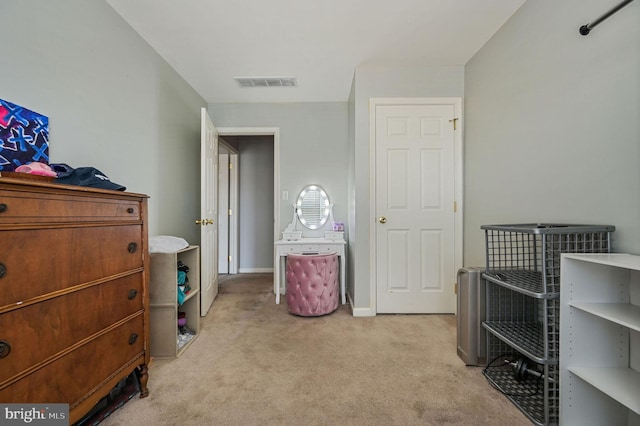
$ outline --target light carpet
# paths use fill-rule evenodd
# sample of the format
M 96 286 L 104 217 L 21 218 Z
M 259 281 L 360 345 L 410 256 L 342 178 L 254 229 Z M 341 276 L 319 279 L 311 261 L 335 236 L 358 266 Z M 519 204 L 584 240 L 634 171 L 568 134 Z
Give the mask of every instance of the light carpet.
M 456 321 L 454 315 L 379 315 L 375 317 L 354 318 L 347 304 L 328 316 L 305 318 L 288 314 L 286 298 L 277 306 L 272 290 L 273 274 L 241 274 L 227 277 L 220 285 L 220 292 L 207 316 L 201 319 L 201 332 L 193 343 L 180 357 L 170 360 L 153 360 L 149 372 L 149 397 L 142 399 L 136 397 L 103 421 L 102 425 L 381 425 L 531 425 L 530 421 L 505 397 L 487 383 L 480 367 L 468 367 L 456 356 Z

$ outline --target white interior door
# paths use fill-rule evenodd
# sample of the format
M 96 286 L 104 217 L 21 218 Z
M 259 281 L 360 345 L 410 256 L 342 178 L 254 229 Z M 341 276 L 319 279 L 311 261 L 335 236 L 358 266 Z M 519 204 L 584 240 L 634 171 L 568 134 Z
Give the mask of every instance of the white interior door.
M 228 243 L 230 260 L 229 261 L 229 274 L 238 274 L 239 266 L 239 217 L 240 213 L 239 206 L 239 187 L 238 183 L 239 169 L 239 155 L 236 153 L 230 153 L 229 158 L 229 203 L 231 214 L 229 217 L 229 239 Z
M 229 203 L 229 155 L 224 147 L 219 147 L 219 151 L 218 155 L 219 159 L 218 188 L 219 186 L 218 199 L 218 266 L 218 274 L 229 274 L 229 238 L 230 220 L 231 209 Z
M 218 187 L 217 183 L 218 175 L 218 134 L 205 108 L 201 108 L 201 216 L 200 220 L 201 232 L 201 292 L 200 296 L 201 306 L 201 316 L 205 316 L 209 310 L 218 292 L 218 262 L 217 205 Z
M 375 105 L 375 171 L 376 253 L 377 313 L 455 313 L 455 223 L 454 219 L 455 183 L 455 165 L 454 122 L 450 122 L 455 116 L 454 105 Z

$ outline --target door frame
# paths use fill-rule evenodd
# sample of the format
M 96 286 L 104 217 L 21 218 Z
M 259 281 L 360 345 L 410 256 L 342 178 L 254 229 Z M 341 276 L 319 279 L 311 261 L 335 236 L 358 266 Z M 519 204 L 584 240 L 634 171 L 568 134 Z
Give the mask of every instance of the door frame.
M 273 136 L 274 164 L 273 163 L 274 181 L 274 232 L 274 242 L 279 240 L 280 230 L 280 205 L 279 201 L 280 187 L 280 127 L 217 127 L 219 136 Z
M 231 260 L 229 263 L 229 274 L 238 274 L 239 268 L 239 187 L 238 183 L 239 165 L 239 154 L 236 152 L 229 155 L 229 163 L 231 167 L 229 178 L 229 190 L 230 194 L 229 207 L 231 208 L 232 212 L 230 223 L 229 242 L 229 253 L 231 256 Z
M 218 221 L 218 274 L 229 274 L 229 260 L 230 256 L 229 243 L 231 238 L 230 233 L 231 228 L 229 210 L 230 212 L 229 187 L 229 156 L 228 151 L 219 139 L 218 148 Z
M 228 225 L 229 226 L 227 243 L 228 245 L 228 255 L 232 257 L 228 264 L 228 274 L 238 274 L 239 264 L 239 245 L 238 241 L 239 217 L 239 192 L 238 183 L 239 163 L 238 158 L 239 154 L 237 150 L 223 139 L 219 138 L 219 145 L 228 151 L 228 167 L 230 167 L 229 174 L 228 185 L 225 189 L 229 191 L 228 209 L 232 210 Z
M 458 119 L 456 129 L 454 133 L 454 195 L 455 205 L 450 207 L 454 209 L 454 270 L 461 268 L 463 264 L 463 152 L 463 131 L 462 98 L 458 97 L 430 97 L 428 98 L 370 98 L 369 104 L 370 120 L 370 161 L 369 165 L 370 175 L 369 179 L 370 185 L 369 204 L 370 233 L 369 237 L 370 245 L 370 296 L 372 315 L 377 315 L 377 288 L 378 284 L 376 259 L 377 253 L 376 226 L 376 162 L 376 106 L 453 105 L 455 117 Z M 455 274 L 452 278 L 452 291 L 454 291 L 455 279 Z

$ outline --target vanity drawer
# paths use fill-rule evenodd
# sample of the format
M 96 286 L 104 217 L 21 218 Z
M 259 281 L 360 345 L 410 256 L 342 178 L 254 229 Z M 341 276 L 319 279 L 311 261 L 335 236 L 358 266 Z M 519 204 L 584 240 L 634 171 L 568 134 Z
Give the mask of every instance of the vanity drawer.
M 336 252 L 338 251 L 339 247 L 332 245 L 301 245 L 293 245 L 285 247 L 285 252 L 293 254 L 322 254 Z
M 2 235 L 3 242 L 0 246 L 0 313 L 5 305 L 13 304 L 76 285 L 110 277 L 115 275 L 143 267 L 142 225 L 77 227 L 28 230 L 4 231 Z
M 109 221 L 141 221 L 141 208 L 139 200 L 127 200 L 104 197 L 83 196 L 70 198 L 69 196 L 50 193 L 43 193 L 0 189 L 0 224 L 36 223 L 84 222 Z
M 0 356 L 0 383 L 62 351 L 68 347 L 99 332 L 103 329 L 127 317 L 143 310 L 142 272 L 128 276 L 68 294 L 63 297 L 57 297 L 10 311 L 0 315 L 0 339 L 5 349 L 10 349 L 5 356 Z
M 114 373 L 139 358 L 142 365 L 143 361 L 144 340 L 143 335 L 143 314 L 138 315 L 127 322 L 70 352 L 49 364 L 35 371 L 12 384 L 6 383 L 0 384 L 0 400 L 4 403 L 69 403 L 72 408 L 79 403 L 81 398 L 93 392 L 98 384 L 105 382 Z M 38 350 L 37 346 L 30 350 Z

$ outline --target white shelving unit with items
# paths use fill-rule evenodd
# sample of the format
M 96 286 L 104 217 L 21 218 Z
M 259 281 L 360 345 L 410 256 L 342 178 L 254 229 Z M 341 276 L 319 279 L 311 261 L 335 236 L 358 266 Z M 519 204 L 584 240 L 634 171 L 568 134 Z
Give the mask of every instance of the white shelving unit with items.
M 199 333 L 200 307 L 200 254 L 199 247 L 193 245 L 173 253 L 150 253 L 150 338 L 151 356 L 162 358 L 169 358 L 178 357 L 195 339 Z M 179 301 L 179 275 L 184 276 L 178 272 L 187 266 L 186 278 L 189 289 Z M 180 316 L 186 321 L 186 325 L 179 325 L 178 320 Z

